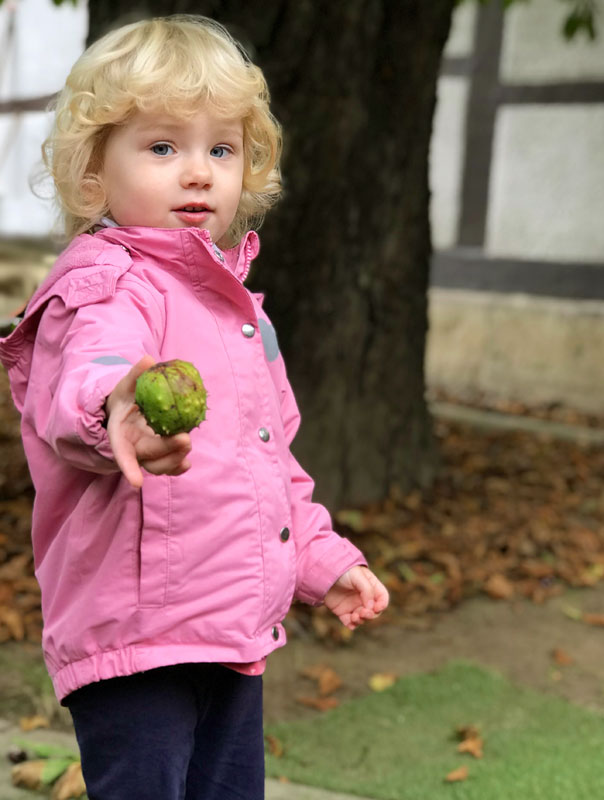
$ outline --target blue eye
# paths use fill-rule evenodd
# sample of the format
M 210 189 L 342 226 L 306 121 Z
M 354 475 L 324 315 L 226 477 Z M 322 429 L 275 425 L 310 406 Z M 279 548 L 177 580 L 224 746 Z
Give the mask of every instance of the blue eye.
M 210 155 L 217 158 L 223 158 L 229 154 L 230 150 L 227 146 L 223 145 L 218 145 L 211 148 Z
M 165 142 L 159 142 L 152 145 L 150 149 L 155 154 L 159 156 L 165 156 L 170 155 L 174 152 L 174 148 L 169 144 Z

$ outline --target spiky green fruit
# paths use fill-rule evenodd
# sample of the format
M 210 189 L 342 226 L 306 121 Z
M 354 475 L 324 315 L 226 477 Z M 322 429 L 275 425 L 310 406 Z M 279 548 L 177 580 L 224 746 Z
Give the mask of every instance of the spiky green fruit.
M 135 401 L 150 427 L 157 433 L 163 436 L 169 436 L 184 432 L 188 432 L 199 425 L 205 419 L 206 409 L 207 393 L 200 375 L 194 365 L 189 362 L 176 359 L 170 361 L 156 363 L 140 375 L 136 382 Z

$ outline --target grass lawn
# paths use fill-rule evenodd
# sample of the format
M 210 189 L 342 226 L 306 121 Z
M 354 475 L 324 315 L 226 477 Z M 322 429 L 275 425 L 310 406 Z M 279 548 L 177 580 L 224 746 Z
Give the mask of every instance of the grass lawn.
M 267 774 L 272 777 L 286 776 L 290 781 L 383 800 L 593 800 L 604 795 L 604 717 L 561 700 L 513 685 L 499 675 L 468 663 L 453 663 L 437 672 L 403 678 L 385 691 L 365 696 L 309 720 L 268 726 L 265 733 L 277 738 L 285 750 L 280 758 L 267 752 Z M 457 752 L 457 726 L 477 725 L 484 741 L 484 757 L 480 759 Z M 464 764 L 469 768 L 468 779 L 458 783 L 446 783 L 445 775 Z

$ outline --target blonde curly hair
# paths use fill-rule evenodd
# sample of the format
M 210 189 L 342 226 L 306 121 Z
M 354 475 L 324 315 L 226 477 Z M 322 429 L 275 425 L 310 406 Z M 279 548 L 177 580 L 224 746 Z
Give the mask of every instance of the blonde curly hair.
M 124 123 L 137 111 L 166 113 L 183 118 L 193 117 L 201 107 L 226 118 L 243 120 L 244 164 L 243 189 L 237 213 L 225 237 L 227 245 L 237 243 L 248 228 L 257 227 L 281 193 L 279 162 L 281 150 L 281 129 L 269 109 L 269 93 L 262 71 L 252 63 L 239 45 L 220 24 L 207 18 L 186 14 L 135 22 L 110 32 L 90 46 L 76 62 L 54 104 L 55 116 L 52 130 L 42 147 L 43 160 L 54 182 L 55 195 L 68 239 L 86 231 L 108 213 L 107 200 L 100 176 L 106 141 L 113 127 Z

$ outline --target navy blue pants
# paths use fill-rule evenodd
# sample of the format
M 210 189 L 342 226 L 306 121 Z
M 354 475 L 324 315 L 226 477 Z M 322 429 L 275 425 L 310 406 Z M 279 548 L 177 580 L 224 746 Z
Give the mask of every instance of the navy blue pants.
M 76 690 L 64 700 L 73 718 L 89 800 L 264 800 L 264 757 L 262 715 L 262 676 L 246 676 L 216 664 L 185 664 L 159 668 L 131 676 L 101 681 Z

